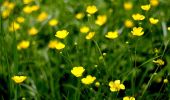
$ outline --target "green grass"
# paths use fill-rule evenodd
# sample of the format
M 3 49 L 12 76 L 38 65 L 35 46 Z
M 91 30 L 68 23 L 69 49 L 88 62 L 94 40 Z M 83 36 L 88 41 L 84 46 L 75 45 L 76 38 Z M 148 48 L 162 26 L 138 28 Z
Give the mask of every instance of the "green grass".
M 43 100 L 41 99 L 50 100 L 121 100 L 126 96 L 132 96 L 136 98 L 136 100 L 170 100 L 170 84 L 163 82 L 164 78 L 170 80 L 169 72 L 170 72 L 169 64 L 170 60 L 170 33 L 167 29 L 170 25 L 170 6 L 170 2 L 167 0 L 159 0 L 160 2 L 158 6 L 152 7 L 148 12 L 141 10 L 140 6 L 149 3 L 149 0 L 130 0 L 133 4 L 133 8 L 127 12 L 123 7 L 125 1 L 117 0 L 80 0 L 82 1 L 74 0 L 35 0 L 27 5 L 39 5 L 40 9 L 30 14 L 25 14 L 22 10 L 25 5 L 23 4 L 22 0 L 13 0 L 9 1 L 16 4 L 10 15 L 6 18 L 2 18 L 2 14 L 5 8 L 2 5 L 5 0 L 0 0 L 0 95 L 0 99 L 5 100 L 19 100 L 23 98 L 27 100 Z M 133 27 L 131 28 L 124 27 L 124 22 L 127 18 L 134 22 L 134 26 L 142 26 L 145 34 L 141 36 L 133 36 L 131 32 Z M 110 92 L 109 81 L 120 80 L 125 85 L 126 89 L 118 92 Z M 10 33 L 9 28 L 12 22 L 19 16 L 25 17 L 25 22 L 20 24 L 20 29 Z M 50 40 L 58 40 L 65 44 L 66 47 L 62 50 L 51 49 L 47 46 Z M 90 40 L 85 39 L 86 34 L 83 34 L 79 31 L 80 27 L 85 25 L 90 28 L 90 31 L 96 32 L 95 36 Z M 71 69 L 76 66 L 83 66 L 85 70 L 82 77 L 78 78 L 71 73 Z M 91 75 L 97 77 L 94 83 L 89 85 L 85 85 L 80 81 L 87 75 Z M 95 21 L 98 15 L 103 15 L 103 14 L 107 15 L 107 22 L 101 26 L 96 25 Z M 86 7 L 89 5 L 96 5 L 98 11 L 89 18 L 86 12 Z M 28 77 L 22 84 L 16 84 L 11 78 L 16 75 L 24 75 Z M 64 39 L 58 39 L 55 35 L 56 31 L 66 29 L 70 34 Z M 30 45 L 27 49 L 17 50 L 17 45 L 21 40 L 26 40 L 30 41 Z M 120 31 L 118 38 L 112 40 L 105 37 L 105 34 L 110 31 L 114 31 L 116 30 Z M 48 13 L 49 18 L 42 22 L 37 22 L 36 17 L 43 11 Z M 145 15 L 146 19 L 142 21 L 134 21 L 131 16 L 136 13 L 139 13 Z M 38 30 L 38 34 L 34 36 L 29 36 L 28 31 L 34 25 Z M 49 26 L 48 21 L 52 18 L 56 18 L 59 22 L 59 24 L 53 27 Z M 158 18 L 159 20 L 158 24 L 154 25 L 150 24 L 148 20 L 151 17 Z M 83 19 L 79 20 L 74 17 L 78 12 L 82 12 L 86 15 Z M 152 62 L 157 59 L 162 59 L 165 63 L 162 67 Z M 100 82 L 100 86 L 96 88 L 95 84 L 98 80 Z M 155 53 L 155 48 L 159 49 L 159 53 Z M 106 56 L 102 54 L 106 52 Z

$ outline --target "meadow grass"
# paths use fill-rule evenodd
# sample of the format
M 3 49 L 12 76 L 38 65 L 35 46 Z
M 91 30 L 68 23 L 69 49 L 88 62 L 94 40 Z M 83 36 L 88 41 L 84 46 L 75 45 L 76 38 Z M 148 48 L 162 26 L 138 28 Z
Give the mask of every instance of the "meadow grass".
M 169 73 L 170 71 L 170 17 L 170 0 L 164 0 L 110 0 L 36 0 L 0 0 L 0 99 L 3 100 L 72 100 L 151 100 L 170 100 L 170 85 L 168 81 L 170 77 Z M 141 6 L 149 4 L 150 9 L 148 10 L 141 8 Z M 151 17 L 159 20 L 155 23 L 150 21 Z M 97 7 L 87 10 L 88 6 L 93 6 Z M 132 17 L 133 15 L 139 13 L 140 17 Z M 87 29 L 81 30 L 84 25 Z M 76 14 L 81 14 L 78 18 Z M 142 14 L 146 18 L 142 19 Z M 124 23 L 128 20 L 131 22 Z

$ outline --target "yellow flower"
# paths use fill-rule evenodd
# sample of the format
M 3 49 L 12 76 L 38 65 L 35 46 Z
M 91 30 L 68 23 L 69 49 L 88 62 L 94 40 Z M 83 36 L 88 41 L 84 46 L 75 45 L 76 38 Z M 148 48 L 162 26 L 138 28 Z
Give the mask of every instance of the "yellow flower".
M 156 59 L 158 60 L 153 60 L 154 63 L 160 66 L 164 65 L 166 63 L 161 59 Z
M 14 76 L 13 75 L 12 80 L 14 80 L 14 82 L 18 84 L 23 82 L 23 81 L 27 79 L 27 76 Z
M 33 13 L 32 12 L 32 7 L 30 6 L 26 6 L 23 8 L 23 12 L 27 14 Z
M 170 31 L 170 27 L 166 28 Z
M 89 27 L 85 26 L 82 26 L 80 29 L 81 34 L 82 33 L 86 33 L 89 32 L 90 28 L 89 30 Z
M 38 30 L 34 27 L 32 27 L 32 28 L 28 30 L 28 34 L 34 36 L 32 35 L 36 35 L 38 32 Z
M 48 18 L 48 14 L 46 12 L 42 12 L 38 15 L 37 20 L 37 21 L 41 22 L 47 19 Z
M 100 82 L 96 82 L 95 85 L 97 87 L 101 86 L 100 85 Z
M 88 40 L 92 39 L 94 37 L 95 33 L 96 32 L 89 32 L 86 36 L 85 38 Z
M 143 10 L 148 11 L 150 8 L 151 7 L 149 3 L 148 5 L 142 5 L 141 8 Z
M 114 82 L 112 81 L 109 82 L 109 84 L 111 92 L 113 92 L 123 90 L 125 89 L 125 86 L 122 84 L 120 84 L 120 80 L 115 80 Z
M 13 2 L 9 3 L 7 7 L 9 10 L 13 10 L 15 6 L 15 3 L 11 3 Z
M 6 0 L 6 1 L 3 2 L 2 6 L 7 7 L 8 7 L 9 3 L 10 2 Z
M 55 35 L 57 37 L 61 39 L 67 38 L 65 37 L 70 33 L 66 30 L 60 30 L 62 31 L 57 31 Z
M 28 4 L 32 2 L 34 0 L 23 0 L 24 5 L 25 4 Z
M 159 2 L 159 0 L 150 0 L 150 4 L 153 6 L 158 6 Z
M 168 79 L 164 79 L 163 81 L 165 84 L 168 83 Z
M 107 19 L 107 16 L 105 15 L 101 15 L 97 16 L 97 21 L 96 19 L 95 24 L 99 25 L 100 26 L 101 26 L 106 23 Z
M 72 74 L 77 77 L 81 77 L 83 73 L 85 70 L 82 66 L 77 66 L 79 67 L 73 67 L 73 69 L 71 71 Z
M 133 31 L 131 31 L 132 34 L 136 36 L 141 36 L 145 33 L 142 31 L 144 29 L 141 27 L 135 27 L 134 26 Z
M 51 40 L 48 45 L 49 48 L 54 49 L 55 49 L 58 42 L 59 41 L 53 40 Z
M 126 10 L 130 10 L 134 7 L 133 6 L 132 2 L 125 2 L 124 5 L 124 9 Z
M 145 18 L 145 16 L 138 13 L 137 14 L 133 14 L 132 17 L 134 20 L 144 20 Z
M 7 9 L 3 11 L 2 12 L 2 18 L 4 18 L 4 19 L 8 17 L 9 16 L 11 11 Z
M 40 7 L 36 5 L 32 5 L 34 6 L 31 6 L 31 10 L 33 11 L 37 11 Z
M 51 26 L 56 26 L 58 24 L 58 20 L 54 19 L 51 19 L 48 24 Z
M 82 78 L 81 81 L 82 83 L 88 85 L 93 83 L 96 79 L 97 78 L 90 75 L 87 75 L 86 78 Z
M 24 17 L 17 17 L 17 19 L 16 19 L 18 23 L 22 23 L 26 20 L 25 19 Z
M 14 32 L 12 31 L 16 31 L 20 29 L 20 24 L 16 23 L 18 22 L 13 22 L 9 28 L 9 31 Z
M 18 51 L 19 50 L 28 48 L 30 44 L 30 42 L 25 40 L 21 41 L 17 46 Z
M 96 13 L 98 10 L 96 6 L 94 5 L 90 5 L 92 6 L 87 6 L 86 11 L 87 13 L 92 14 Z
M 149 19 L 150 23 L 152 24 L 156 24 L 160 21 L 158 19 L 150 18 Z
M 65 48 L 65 44 L 64 44 L 61 42 L 57 41 L 55 49 L 56 48 L 58 50 L 64 49 Z
M 82 19 L 84 17 L 84 13 L 80 13 L 82 12 L 78 13 L 77 13 L 75 17 L 78 19 Z
M 108 32 L 105 36 L 105 37 L 110 39 L 114 39 L 118 37 L 118 31 L 110 32 L 112 31 Z
M 131 96 L 127 96 L 123 97 L 123 100 L 135 100 L 135 98 Z
M 133 21 L 129 20 L 125 20 L 124 25 L 126 26 L 124 27 L 130 28 L 134 26 L 134 25 Z

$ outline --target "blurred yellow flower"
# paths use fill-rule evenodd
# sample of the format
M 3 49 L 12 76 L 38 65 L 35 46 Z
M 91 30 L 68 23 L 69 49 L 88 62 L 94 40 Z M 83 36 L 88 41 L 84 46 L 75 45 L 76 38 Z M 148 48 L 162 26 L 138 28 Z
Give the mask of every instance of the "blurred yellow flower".
M 12 80 L 14 80 L 14 82 L 18 84 L 23 82 L 23 81 L 27 79 L 27 76 L 14 76 L 13 75 Z
M 48 45 L 49 48 L 54 49 L 55 49 L 57 44 L 58 44 L 58 41 L 54 40 L 51 40 Z
M 156 24 L 160 21 L 158 19 L 150 18 L 149 19 L 150 23 L 152 24 Z
M 97 78 L 90 75 L 87 75 L 86 78 L 82 78 L 81 81 L 82 83 L 88 85 L 93 83 L 96 79 Z
M 64 44 L 61 42 L 57 41 L 56 45 L 56 49 L 59 50 L 60 50 L 65 48 L 65 44 Z
M 75 17 L 78 19 L 82 19 L 84 17 L 84 13 L 80 12 L 81 13 L 77 13 Z
M 17 17 L 16 20 L 18 23 L 24 23 L 25 19 L 24 17 Z
M 16 22 L 12 22 L 11 26 L 9 27 L 9 31 L 14 32 L 12 31 L 16 31 L 20 29 L 20 24 L 19 24 Z
M 47 23 L 51 26 L 56 26 L 58 24 L 58 20 L 54 19 L 52 19 Z
M 37 34 L 38 32 L 38 30 L 34 27 L 32 27 L 32 28 L 28 30 L 28 34 L 32 36 Z
M 89 27 L 85 26 L 82 26 L 80 29 L 81 34 L 82 33 L 86 33 L 89 32 L 90 28 L 89 30 Z
M 123 97 L 123 100 L 135 100 L 135 98 L 131 96 L 127 96 Z
M 26 40 L 22 40 L 17 46 L 18 51 L 19 50 L 28 48 L 30 44 L 30 42 Z
M 148 5 L 142 5 L 141 8 L 143 10 L 148 11 L 150 8 L 151 7 L 149 3 Z
M 158 60 L 153 60 L 154 63 L 160 66 L 164 65 L 166 63 L 161 59 L 156 59 Z
M 144 34 L 143 29 L 142 27 L 133 27 L 133 31 L 131 31 L 132 34 L 136 36 L 142 36 Z
M 6 0 L 6 1 L 3 2 L 2 6 L 7 7 L 8 7 L 8 6 L 10 2 Z
M 27 14 L 33 13 L 32 12 L 32 7 L 30 6 L 26 6 L 23 8 L 23 12 Z
M 57 31 L 55 35 L 57 37 L 61 39 L 67 38 L 65 37 L 70 33 L 66 30 L 60 30 L 62 31 Z
M 152 6 L 158 6 L 159 2 L 159 0 L 150 0 L 151 7 Z
M 114 31 L 114 32 L 111 31 L 109 32 L 105 35 L 105 37 L 110 39 L 114 39 L 118 37 L 118 31 Z
M 10 14 L 11 11 L 7 9 L 3 11 L 2 12 L 2 17 L 3 19 L 7 18 Z
M 23 0 L 24 5 L 25 4 L 28 4 L 32 2 L 34 0 Z
M 6 9 L 13 10 L 15 6 L 15 3 L 11 2 L 10 1 L 6 7 L 8 8 Z
M 133 6 L 132 2 L 125 2 L 124 5 L 124 9 L 126 10 L 130 10 L 134 7 Z
M 89 32 L 86 36 L 85 38 L 88 40 L 92 39 L 94 37 L 95 33 L 96 32 Z
M 101 86 L 100 85 L 100 82 L 96 82 L 95 85 L 97 87 Z
M 37 20 L 37 21 L 41 22 L 47 19 L 48 18 L 48 14 L 46 12 L 42 12 L 38 15 Z
M 92 6 L 87 6 L 86 11 L 87 13 L 92 14 L 96 13 L 98 10 L 96 6 L 94 5 L 90 5 Z
M 97 21 L 96 19 L 95 24 L 99 25 L 100 26 L 101 26 L 106 23 L 107 19 L 107 16 L 105 15 L 101 15 L 97 16 Z
M 133 21 L 129 20 L 125 20 L 124 25 L 126 26 L 124 27 L 130 28 L 134 26 L 134 25 Z
M 121 81 L 119 80 L 115 80 L 114 82 L 112 81 L 109 82 L 109 84 L 111 92 L 113 92 L 123 90 L 125 89 L 125 86 L 119 82 Z
M 166 28 L 170 31 L 170 27 Z
M 133 14 L 132 17 L 134 20 L 144 20 L 145 18 L 145 16 L 138 13 L 137 14 Z
M 31 6 L 31 10 L 34 11 L 40 10 L 39 9 L 40 7 L 36 5 L 32 5 L 34 6 Z
M 77 77 L 81 77 L 83 73 L 85 70 L 82 66 L 77 66 L 79 67 L 73 67 L 73 69 L 71 71 L 72 74 Z
M 164 79 L 163 81 L 165 84 L 168 83 L 168 79 Z

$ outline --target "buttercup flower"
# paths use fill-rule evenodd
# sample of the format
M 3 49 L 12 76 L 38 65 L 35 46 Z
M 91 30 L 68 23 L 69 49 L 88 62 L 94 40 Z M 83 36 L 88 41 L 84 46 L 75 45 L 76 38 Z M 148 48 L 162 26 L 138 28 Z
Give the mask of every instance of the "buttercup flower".
M 121 81 L 119 80 L 115 80 L 114 82 L 112 81 L 109 82 L 109 84 L 111 92 L 113 92 L 123 90 L 125 89 L 125 86 L 119 82 Z
M 163 81 L 165 84 L 168 83 L 168 79 L 164 79 Z
M 17 19 L 16 19 L 18 23 L 22 23 L 26 20 L 25 19 L 24 17 L 17 17 Z
M 135 98 L 131 96 L 127 96 L 123 97 L 123 100 L 135 100 Z
M 90 75 L 87 75 L 86 78 L 82 78 L 81 81 L 82 83 L 88 85 L 93 83 L 96 79 L 97 78 Z
M 23 82 L 23 81 L 27 79 L 27 77 L 25 76 L 14 76 L 13 75 L 12 80 L 14 80 L 14 82 L 18 84 Z
M 129 20 L 125 20 L 124 25 L 126 26 L 124 27 L 130 28 L 134 26 L 133 21 Z
M 134 26 L 133 31 L 131 31 L 132 34 L 136 36 L 141 36 L 145 33 L 142 31 L 144 29 L 141 27 L 135 27 Z
M 107 19 L 107 16 L 105 15 L 101 15 L 97 16 L 97 21 L 96 19 L 95 24 L 99 25 L 100 26 L 101 26 L 106 23 Z
M 20 29 L 20 24 L 19 24 L 16 22 L 12 22 L 11 26 L 9 27 L 9 31 L 14 32 L 12 31 L 16 31 Z
M 153 60 L 154 63 L 160 66 L 164 65 L 166 63 L 161 59 L 156 59 L 158 60 Z
M 34 36 L 32 35 L 36 35 L 38 32 L 38 30 L 34 27 L 32 27 L 32 28 L 28 30 L 28 34 Z
M 31 10 L 33 11 L 37 11 L 40 7 L 36 5 L 32 5 L 34 6 L 31 6 Z
M 28 4 L 32 2 L 34 0 L 23 0 L 24 5 L 25 4 Z
M 170 27 L 166 28 L 170 31 Z
M 32 12 L 32 7 L 30 6 L 26 6 L 23 8 L 23 12 L 27 14 L 33 13 Z
M 54 49 L 55 49 L 57 44 L 58 44 L 58 41 L 54 40 L 51 40 L 48 45 L 49 48 Z
M 58 24 L 58 20 L 54 19 L 52 19 L 47 23 L 51 26 L 56 26 Z
M 71 71 L 72 74 L 77 77 L 81 77 L 83 73 L 85 70 L 82 66 L 77 66 L 79 67 L 73 67 L 73 69 Z
M 97 87 L 101 86 L 100 85 L 100 82 L 96 82 L 95 85 Z
M 19 50 L 28 48 L 30 44 L 30 42 L 25 40 L 21 41 L 17 46 L 18 51 Z
M 158 19 L 150 18 L 149 19 L 150 23 L 152 24 L 156 24 L 160 21 Z
M 89 27 L 85 26 L 82 26 L 80 29 L 81 34 L 82 33 L 86 33 L 89 32 L 90 28 L 89 30 Z
M 86 11 L 87 13 L 92 14 L 96 13 L 98 10 L 96 6 L 94 5 L 90 5 L 92 6 L 87 6 Z
M 159 0 L 150 0 L 150 4 L 153 6 L 158 6 L 159 2 Z
M 105 37 L 110 39 L 114 39 L 118 37 L 118 31 L 110 32 L 112 31 L 108 32 L 105 36 Z
M 141 8 L 143 10 L 148 11 L 150 8 L 151 7 L 149 3 L 148 5 L 142 5 Z
M 65 37 L 70 33 L 66 30 L 60 30 L 62 31 L 57 31 L 55 35 L 57 37 L 61 39 L 67 38 Z
M 84 13 L 80 13 L 82 12 L 78 13 L 77 13 L 75 17 L 78 19 L 82 19 L 84 17 Z
M 6 18 L 10 15 L 11 11 L 12 10 L 5 9 L 7 10 L 2 11 L 2 18 L 5 19 Z
M 134 20 L 144 20 L 145 18 L 145 16 L 138 13 L 137 14 L 133 14 L 132 17 Z
M 92 39 L 94 37 L 95 33 L 96 32 L 89 32 L 86 36 L 85 38 L 88 40 Z
M 125 2 L 124 5 L 124 9 L 126 10 L 130 10 L 134 7 L 133 6 L 132 2 Z
M 64 44 L 61 42 L 57 41 L 56 45 L 56 49 L 59 50 L 61 50 L 65 48 L 65 44 Z
M 41 12 L 37 18 L 37 21 L 41 22 L 47 19 L 48 18 L 48 14 L 45 12 Z

